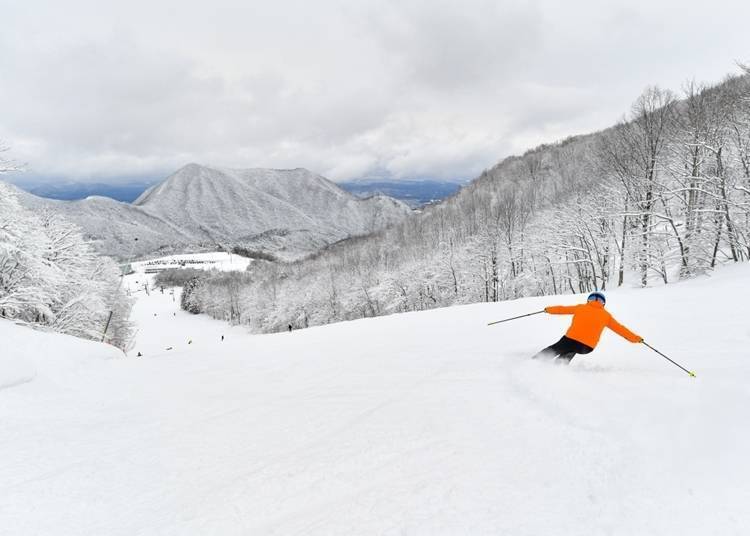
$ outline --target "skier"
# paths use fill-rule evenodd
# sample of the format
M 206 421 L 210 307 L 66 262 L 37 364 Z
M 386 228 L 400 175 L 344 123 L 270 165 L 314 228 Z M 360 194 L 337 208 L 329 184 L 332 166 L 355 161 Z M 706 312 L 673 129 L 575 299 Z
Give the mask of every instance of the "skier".
M 589 295 L 585 304 L 569 306 L 550 306 L 545 308 L 544 312 L 557 315 L 568 314 L 573 314 L 572 323 L 565 335 L 557 342 L 541 351 L 533 357 L 556 358 L 563 363 L 568 364 L 576 354 L 588 354 L 595 348 L 605 327 L 609 328 L 630 342 L 637 343 L 643 342 L 643 338 L 632 332 L 624 326 L 617 322 L 611 314 L 605 310 L 606 298 L 602 292 L 596 291 Z

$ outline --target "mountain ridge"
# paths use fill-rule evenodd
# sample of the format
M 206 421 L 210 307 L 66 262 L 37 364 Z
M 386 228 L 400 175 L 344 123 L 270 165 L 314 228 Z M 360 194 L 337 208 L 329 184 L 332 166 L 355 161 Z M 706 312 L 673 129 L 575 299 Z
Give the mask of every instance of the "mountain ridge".
M 257 168 L 243 169 L 217 168 L 192 163 L 184 166 L 159 183 L 146 190 L 131 204 L 99 196 L 73 201 L 45 199 L 14 187 L 22 204 L 36 210 L 50 210 L 61 213 L 79 226 L 99 252 L 122 259 L 154 253 L 239 245 L 270 251 L 284 258 L 298 258 L 344 238 L 371 233 L 403 220 L 412 212 L 407 205 L 397 200 L 382 196 L 359 199 L 330 181 L 303 168 L 287 170 Z

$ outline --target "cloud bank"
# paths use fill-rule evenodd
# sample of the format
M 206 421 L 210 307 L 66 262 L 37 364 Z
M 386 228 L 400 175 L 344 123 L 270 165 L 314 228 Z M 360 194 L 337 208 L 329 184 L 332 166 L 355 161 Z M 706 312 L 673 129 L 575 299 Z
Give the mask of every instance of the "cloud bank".
M 678 89 L 686 78 L 716 82 L 733 69 L 735 60 L 750 59 L 745 35 L 750 6 L 747 2 L 716 0 L 708 18 L 703 10 L 687 9 L 684 2 L 597 1 L 398 1 L 342 0 L 257 2 L 218 0 L 211 2 L 144 1 L 116 2 L 26 0 L 22 3 L 0 1 L 0 139 L 11 145 L 13 158 L 28 163 L 28 177 L 102 181 L 123 177 L 161 177 L 190 161 L 226 167 L 305 167 L 336 180 L 373 176 L 461 179 L 473 177 L 503 157 L 541 143 L 608 126 L 619 118 L 648 83 Z

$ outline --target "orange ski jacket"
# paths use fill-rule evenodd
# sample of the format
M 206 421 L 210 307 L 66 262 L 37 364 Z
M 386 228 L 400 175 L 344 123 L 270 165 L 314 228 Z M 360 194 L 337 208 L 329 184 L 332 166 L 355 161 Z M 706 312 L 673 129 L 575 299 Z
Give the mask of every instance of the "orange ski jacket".
M 603 329 L 607 327 L 630 342 L 640 343 L 643 339 L 616 321 L 609 312 L 605 310 L 604 305 L 597 301 L 591 301 L 584 304 L 569 306 L 551 306 L 544 309 L 545 313 L 561 315 L 572 313 L 573 317 L 571 325 L 566 333 L 567 337 L 594 348 L 599 341 Z

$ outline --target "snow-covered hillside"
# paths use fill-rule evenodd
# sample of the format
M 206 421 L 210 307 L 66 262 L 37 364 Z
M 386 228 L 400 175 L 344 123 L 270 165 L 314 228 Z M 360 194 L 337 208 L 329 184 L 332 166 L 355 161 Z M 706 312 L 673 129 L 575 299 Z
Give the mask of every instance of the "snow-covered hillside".
M 80 228 L 86 238 L 99 253 L 119 258 L 129 258 L 135 255 L 141 255 L 151 252 L 187 249 L 190 245 L 199 245 L 206 241 L 191 235 L 157 216 L 148 213 L 130 204 L 117 201 L 109 198 L 96 196 L 76 201 L 65 201 L 42 198 L 17 189 L 16 194 L 22 205 L 35 211 L 49 210 L 60 215 Z
M 349 322 L 283 334 L 254 336 L 237 327 L 180 311 L 168 292 L 141 293 L 134 311 L 140 330 L 130 358 L 81 362 L 74 375 L 45 374 L 55 360 L 78 360 L 79 349 L 58 340 L 10 348 L 11 358 L 49 354 L 36 364 L 35 379 L 0 390 L 0 482 L 0 525 L 7 534 L 67 535 L 318 534 L 506 534 L 521 535 L 746 534 L 750 527 L 750 433 L 747 429 L 750 326 L 747 319 L 749 265 L 735 265 L 708 277 L 660 288 L 610 292 L 607 307 L 622 322 L 698 374 L 693 379 L 643 346 L 628 343 L 609 332 L 592 355 L 577 357 L 569 368 L 531 361 L 528 356 L 561 336 L 567 318 L 541 315 L 487 328 L 488 321 L 537 310 L 550 303 L 575 303 L 577 297 L 539 298 L 459 307 Z M 0 329 L 11 327 L 16 341 L 34 341 L 40 334 L 0 322 Z
M 167 253 L 197 248 L 214 248 L 218 245 L 238 245 L 272 252 L 284 258 L 297 258 L 348 237 L 365 234 L 402 221 L 412 212 L 406 204 L 385 196 L 360 199 L 338 187 L 333 183 L 304 169 L 284 170 L 255 169 L 241 170 L 221 169 L 189 164 L 145 192 L 132 205 L 101 197 L 92 197 L 78 201 L 63 201 L 46 199 L 18 190 L 17 195 L 22 204 L 35 210 L 50 210 L 61 214 L 79 226 L 100 253 L 120 258 L 126 258 L 160 252 Z
M 211 168 L 189 163 L 160 184 L 151 188 L 136 200 L 134 204 L 195 234 L 206 233 L 214 238 L 227 239 L 240 237 L 248 240 L 267 231 L 321 235 L 328 240 L 335 240 L 351 235 L 363 234 L 400 221 L 409 213 L 408 206 L 398 201 L 382 196 L 361 200 L 327 180 L 304 169 L 283 170 L 263 169 L 240 170 Z

